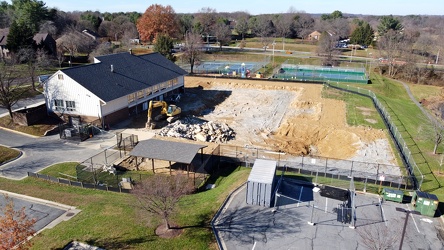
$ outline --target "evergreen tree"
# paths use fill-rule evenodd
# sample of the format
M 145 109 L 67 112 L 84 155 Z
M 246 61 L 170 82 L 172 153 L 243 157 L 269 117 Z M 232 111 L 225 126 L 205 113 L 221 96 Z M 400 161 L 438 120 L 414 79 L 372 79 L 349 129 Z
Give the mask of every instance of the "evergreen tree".
M 175 57 L 172 53 L 173 45 L 173 39 L 166 34 L 158 34 L 155 40 L 154 47 L 154 51 L 158 52 L 164 56 L 171 61 L 173 61 L 174 62 L 176 58 Z
M 353 32 L 351 36 L 350 41 L 352 44 L 356 44 L 365 45 L 367 46 L 371 44 L 373 40 L 374 36 L 374 32 L 370 25 L 367 23 L 364 24 L 359 26 L 353 31 Z
M 378 26 L 378 31 L 380 36 L 384 35 L 386 33 L 390 30 L 393 30 L 397 32 L 402 30 L 404 28 L 400 21 L 392 16 L 392 15 L 388 16 L 382 16 L 380 22 L 380 23 Z
M 16 52 L 25 47 L 31 47 L 35 48 L 36 47 L 35 43 L 33 39 L 33 32 L 29 27 L 24 25 L 20 25 L 15 21 L 13 21 L 9 30 L 9 34 L 8 34 L 6 47 L 12 52 Z

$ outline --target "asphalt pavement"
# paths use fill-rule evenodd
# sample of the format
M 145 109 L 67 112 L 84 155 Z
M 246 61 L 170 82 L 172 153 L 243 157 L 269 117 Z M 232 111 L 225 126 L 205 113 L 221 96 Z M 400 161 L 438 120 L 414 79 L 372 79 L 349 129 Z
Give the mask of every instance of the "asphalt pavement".
M 19 180 L 27 177 L 27 172 L 37 172 L 51 165 L 61 162 L 67 162 L 72 161 L 77 162 L 81 162 L 115 144 L 116 142 L 115 136 L 111 133 L 106 137 L 89 139 L 83 142 L 77 141 L 64 140 L 60 139 L 58 135 L 47 136 L 38 138 L 18 133 L 0 128 L 0 145 L 6 146 L 21 151 L 22 155 L 18 159 L 0 166 L 0 177 L 4 177 L 10 179 Z
M 35 219 L 36 221 L 33 228 L 37 233 L 46 228 L 51 228 L 61 222 L 68 220 L 81 211 L 74 207 L 50 201 L 32 197 L 13 193 L 0 190 L 0 215 L 2 215 L 2 210 L 1 210 L 6 202 L 6 195 L 13 201 L 14 205 L 14 210 L 17 211 L 23 208 L 26 215 L 28 219 Z
M 356 213 L 355 227 L 351 224 L 338 222 L 338 205 L 342 204 L 341 201 L 323 197 L 317 192 L 307 196 L 312 198 L 299 203 L 294 200 L 301 196 L 296 192 L 293 199 L 278 208 L 271 208 L 246 204 L 246 190 L 245 185 L 229 200 L 215 220 L 215 229 L 217 236 L 221 239 L 222 249 L 236 250 L 241 249 L 343 249 L 367 249 L 374 248 L 381 243 L 384 249 L 398 248 L 400 242 L 402 229 L 406 214 L 396 211 L 396 206 L 411 211 L 412 205 L 392 202 L 379 203 L 379 197 L 371 194 L 358 193 L 355 199 Z M 436 229 L 441 227 L 440 218 L 432 218 L 424 216 L 411 214 L 407 225 L 403 249 L 443 249 L 444 245 Z M 300 187 L 293 190 L 303 190 Z

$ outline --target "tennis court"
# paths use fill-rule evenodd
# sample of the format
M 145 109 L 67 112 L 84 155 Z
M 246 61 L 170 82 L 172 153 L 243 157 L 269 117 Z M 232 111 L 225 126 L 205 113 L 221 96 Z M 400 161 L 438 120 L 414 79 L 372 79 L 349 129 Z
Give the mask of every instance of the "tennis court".
M 359 83 L 368 84 L 368 77 L 366 73 L 365 68 L 356 68 L 334 67 L 327 67 L 307 65 L 282 64 L 281 68 L 273 75 L 273 78 L 288 80 L 313 81 L 335 81 L 342 82 Z
M 193 72 L 199 74 L 217 74 L 232 75 L 236 75 L 246 77 L 249 72 L 254 73 L 258 71 L 262 68 L 268 63 L 264 62 L 247 62 L 225 61 L 202 61 L 199 65 L 195 65 Z M 190 70 L 190 66 L 183 68 L 186 70 Z

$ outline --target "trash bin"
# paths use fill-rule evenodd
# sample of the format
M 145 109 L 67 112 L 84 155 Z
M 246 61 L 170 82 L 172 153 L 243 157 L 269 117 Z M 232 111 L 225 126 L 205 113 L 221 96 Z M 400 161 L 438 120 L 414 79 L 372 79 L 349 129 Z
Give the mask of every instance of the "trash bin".
M 412 198 L 412 203 L 414 207 L 415 211 L 417 211 L 426 216 L 434 217 L 436 209 L 437 209 L 439 203 L 438 199 L 436 195 L 424 192 L 419 191 L 415 191 Z
M 384 188 L 382 193 L 383 195 L 384 200 L 388 201 L 392 201 L 402 203 L 404 194 L 403 191 L 399 190 L 390 189 L 388 188 Z

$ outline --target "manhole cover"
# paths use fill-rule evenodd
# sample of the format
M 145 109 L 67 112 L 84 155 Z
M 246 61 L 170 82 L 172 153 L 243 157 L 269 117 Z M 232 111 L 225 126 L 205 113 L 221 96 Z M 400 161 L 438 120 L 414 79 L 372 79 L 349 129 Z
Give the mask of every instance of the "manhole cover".
M 76 214 L 73 213 L 71 212 L 66 214 L 67 217 L 70 217 Z

